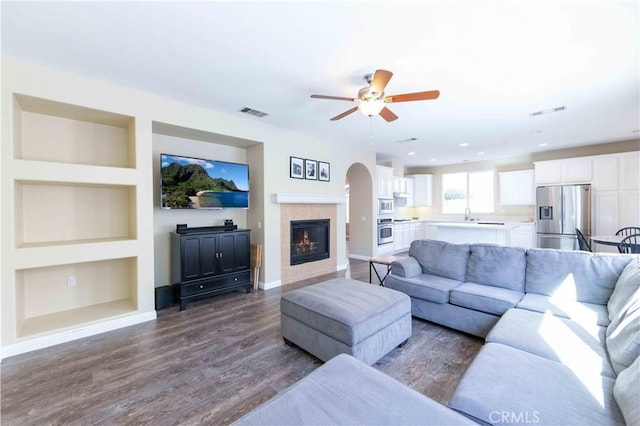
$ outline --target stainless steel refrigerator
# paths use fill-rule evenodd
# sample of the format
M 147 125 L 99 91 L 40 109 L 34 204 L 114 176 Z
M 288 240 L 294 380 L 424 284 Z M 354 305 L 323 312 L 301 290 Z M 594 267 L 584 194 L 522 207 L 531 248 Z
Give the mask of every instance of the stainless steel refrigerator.
M 536 222 L 537 236 L 537 246 L 540 248 L 579 249 L 576 232 L 576 227 L 583 233 L 588 242 L 591 235 L 591 185 L 585 184 L 583 185 L 544 186 L 537 187 L 536 198 L 536 206 L 537 218 Z

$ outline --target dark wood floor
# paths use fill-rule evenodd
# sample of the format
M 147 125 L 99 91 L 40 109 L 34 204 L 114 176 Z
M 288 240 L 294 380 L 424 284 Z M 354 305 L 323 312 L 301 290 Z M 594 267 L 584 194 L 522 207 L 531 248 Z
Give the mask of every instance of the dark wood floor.
M 132 424 L 151 423 L 159 425 L 190 424 L 228 424 L 318 368 L 320 362 L 307 353 L 284 344 L 279 331 L 279 299 L 285 292 L 336 276 L 345 276 L 369 282 L 368 262 L 353 260 L 348 271 L 319 277 L 268 291 L 260 291 L 249 294 L 233 293 L 190 304 L 186 311 L 180 312 L 176 306 L 158 312 L 158 320 L 9 358 L 1 363 L 1 423 L 5 425 L 20 424 Z M 413 318 L 413 334 L 407 344 L 381 359 L 374 367 L 439 402 L 446 403 L 464 370 L 480 349 L 483 340 Z

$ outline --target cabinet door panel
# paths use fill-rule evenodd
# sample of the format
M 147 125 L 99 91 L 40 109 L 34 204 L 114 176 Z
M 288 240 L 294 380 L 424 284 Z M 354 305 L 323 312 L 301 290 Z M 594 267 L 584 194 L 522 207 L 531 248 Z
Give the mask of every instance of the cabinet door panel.
M 250 268 L 250 233 L 237 233 L 235 241 L 235 269 L 241 269 Z
M 201 269 L 200 254 L 200 239 L 196 237 L 192 238 L 184 238 L 182 241 L 183 254 L 182 275 L 182 280 L 194 279 L 199 277 Z
M 217 258 L 217 239 L 213 236 L 208 237 L 200 237 L 200 242 L 201 272 L 200 270 L 202 276 L 206 276 L 216 274 L 217 272 L 216 262 Z
M 234 270 L 236 265 L 235 240 L 235 234 L 221 234 L 219 237 L 219 244 L 220 262 L 221 272 L 224 273 L 230 272 Z

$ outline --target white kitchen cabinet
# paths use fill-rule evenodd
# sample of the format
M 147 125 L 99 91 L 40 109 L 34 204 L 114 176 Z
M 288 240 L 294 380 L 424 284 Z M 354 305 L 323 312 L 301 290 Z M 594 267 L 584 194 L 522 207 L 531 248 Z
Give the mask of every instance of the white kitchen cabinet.
M 510 231 L 510 240 L 509 245 L 515 247 L 530 248 L 535 247 L 535 224 L 525 224 L 518 226 Z
M 428 224 L 425 223 L 424 238 L 425 239 L 437 240 L 438 238 L 438 230 L 437 226 L 432 225 Z
M 393 198 L 394 179 L 393 172 L 393 168 L 384 166 L 376 165 L 377 187 L 377 192 L 378 198 Z
M 618 224 L 618 191 L 594 191 L 592 227 L 592 235 L 613 235 L 619 229 Z
M 414 225 L 414 231 L 413 240 L 419 240 L 426 239 L 426 233 L 427 227 L 426 222 L 421 221 L 419 222 L 415 222 Z
M 582 157 L 580 158 L 574 158 L 539 162 L 535 162 L 535 180 L 536 184 L 565 184 L 588 183 L 592 181 L 592 157 Z
M 600 191 L 614 191 L 618 189 L 618 156 L 602 156 L 593 159 L 593 180 L 592 184 L 595 190 Z
M 576 158 L 562 160 L 563 183 L 590 183 L 592 180 L 592 159 L 588 157 Z
M 620 157 L 621 167 L 620 173 L 621 189 L 626 190 L 636 190 L 640 189 L 640 152 L 623 153 Z
M 399 252 L 407 250 L 414 238 L 414 224 L 410 222 L 401 222 L 394 224 L 394 252 Z
M 531 205 L 535 204 L 535 188 L 534 169 L 529 170 L 525 170 L 499 173 L 500 185 L 500 205 Z
M 406 178 L 398 176 L 394 176 L 393 179 L 393 192 L 396 193 L 407 193 L 407 183 L 406 185 L 407 180 Z
M 433 174 L 413 174 L 406 177 L 413 179 L 413 206 L 431 206 L 433 203 Z
M 554 160 L 552 161 L 535 162 L 535 183 L 539 185 L 544 184 L 560 184 L 562 180 L 562 160 Z

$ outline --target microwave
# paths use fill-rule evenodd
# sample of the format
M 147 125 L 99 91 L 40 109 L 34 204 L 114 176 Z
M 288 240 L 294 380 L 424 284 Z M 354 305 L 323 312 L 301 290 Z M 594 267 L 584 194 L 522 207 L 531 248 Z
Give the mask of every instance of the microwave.
M 389 214 L 393 214 L 394 210 L 394 200 L 392 199 L 378 199 L 378 214 L 381 215 Z

